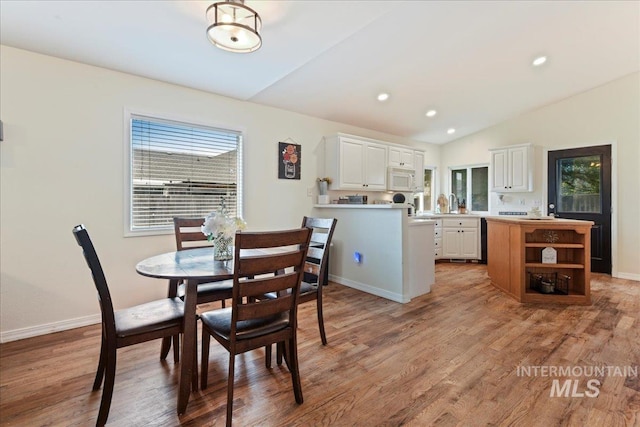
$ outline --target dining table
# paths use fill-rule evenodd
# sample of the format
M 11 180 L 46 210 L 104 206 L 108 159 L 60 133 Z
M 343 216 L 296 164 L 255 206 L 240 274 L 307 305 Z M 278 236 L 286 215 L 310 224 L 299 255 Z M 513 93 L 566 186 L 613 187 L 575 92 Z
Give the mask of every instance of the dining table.
M 197 322 L 196 312 L 197 290 L 198 284 L 203 282 L 224 280 L 233 278 L 233 260 L 224 261 L 214 260 L 214 250 L 212 246 L 207 248 L 187 249 L 160 254 L 140 261 L 136 266 L 136 271 L 143 276 L 169 280 L 169 296 L 176 292 L 177 286 L 181 281 L 185 283 L 183 343 L 180 358 L 180 368 L 179 387 L 177 403 L 177 411 L 179 415 L 184 414 L 187 407 L 190 395 L 190 384 L 195 392 L 197 389 L 197 364 L 196 360 L 197 342 Z

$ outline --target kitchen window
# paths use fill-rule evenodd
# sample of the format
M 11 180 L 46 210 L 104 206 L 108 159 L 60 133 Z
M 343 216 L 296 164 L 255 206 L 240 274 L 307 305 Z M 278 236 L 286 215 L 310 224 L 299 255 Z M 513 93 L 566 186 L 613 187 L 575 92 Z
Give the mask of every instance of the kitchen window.
M 489 192 L 488 177 L 488 165 L 480 165 L 462 168 L 451 168 L 450 183 L 451 193 L 456 195 L 460 208 L 464 204 L 465 208 L 474 212 L 488 212 L 488 196 Z M 457 210 L 459 206 L 451 206 L 450 210 Z
M 129 125 L 128 170 L 127 209 L 124 235 L 159 234 L 173 232 L 173 216 L 202 217 L 216 210 L 223 204 L 231 216 L 242 216 L 242 136 L 240 132 L 133 114 L 128 114 Z

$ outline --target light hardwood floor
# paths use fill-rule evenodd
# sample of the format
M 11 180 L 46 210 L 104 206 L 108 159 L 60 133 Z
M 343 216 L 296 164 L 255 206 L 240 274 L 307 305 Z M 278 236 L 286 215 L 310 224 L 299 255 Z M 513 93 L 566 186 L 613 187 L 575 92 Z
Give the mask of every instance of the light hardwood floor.
M 296 405 L 289 376 L 285 367 L 264 368 L 264 351 L 258 350 L 237 357 L 233 425 L 242 426 L 328 425 L 335 426 L 461 425 L 466 426 L 503 425 L 526 426 L 640 426 L 640 379 L 636 376 L 601 375 L 594 377 L 578 377 L 578 393 L 587 391 L 587 379 L 596 378 L 601 384 L 598 397 L 550 397 L 553 380 L 566 377 L 518 376 L 518 367 L 536 366 L 589 367 L 600 366 L 637 367 L 640 363 L 640 282 L 621 280 L 595 274 L 592 280 L 593 306 L 520 305 L 491 286 L 484 265 L 437 264 L 433 291 L 407 304 L 399 304 L 335 284 L 325 287 L 325 319 L 329 344 L 324 348 L 320 342 L 313 303 L 300 306 L 299 351 L 304 404 Z M 99 329 L 98 325 L 0 345 L 0 424 L 8 426 L 94 426 L 102 391 L 91 391 L 99 350 Z M 108 426 L 197 426 L 224 425 L 226 396 L 227 352 L 212 341 L 208 390 L 193 393 L 185 416 L 176 416 L 177 367 L 169 356 L 167 362 L 159 362 L 159 341 L 119 350 L 114 395 Z

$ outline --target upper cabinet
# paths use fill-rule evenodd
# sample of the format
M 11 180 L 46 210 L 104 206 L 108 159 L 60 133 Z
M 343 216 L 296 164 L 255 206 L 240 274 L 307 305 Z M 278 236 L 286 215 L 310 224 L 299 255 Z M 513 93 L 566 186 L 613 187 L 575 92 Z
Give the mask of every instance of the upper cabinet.
M 397 167 L 414 168 L 414 150 L 410 149 L 393 146 L 389 146 L 388 151 L 388 165 L 391 167 Z
M 518 145 L 489 150 L 491 153 L 491 172 L 492 176 L 491 191 L 500 193 L 511 192 L 529 192 L 533 191 L 533 156 L 531 144 Z
M 325 139 L 325 146 L 326 174 L 333 179 L 330 189 L 335 190 L 352 190 L 385 191 L 387 186 L 387 146 L 364 138 L 339 134 Z

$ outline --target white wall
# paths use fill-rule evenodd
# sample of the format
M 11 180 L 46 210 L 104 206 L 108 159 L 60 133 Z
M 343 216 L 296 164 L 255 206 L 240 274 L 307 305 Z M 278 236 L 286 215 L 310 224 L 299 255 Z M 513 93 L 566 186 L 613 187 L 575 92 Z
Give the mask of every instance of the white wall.
M 578 95 L 547 106 L 474 134 L 444 145 L 441 151 L 441 181 L 447 185 L 447 171 L 450 166 L 490 162 L 488 149 L 528 142 L 535 144 L 534 192 L 505 195 L 506 203 L 500 206 L 495 193 L 490 196 L 491 211 L 506 210 L 529 211 L 535 200 L 540 200 L 546 208 L 546 154 L 548 150 L 598 145 L 612 144 L 614 186 L 612 195 L 614 207 L 613 219 L 613 275 L 618 277 L 640 280 L 640 187 L 640 73 L 635 73 Z M 525 198 L 525 205 L 520 205 L 520 198 Z
M 439 147 L 219 96 L 157 81 L 33 53 L 0 45 L 0 117 L 4 124 L 4 139 L 0 146 L 0 340 L 5 341 L 99 321 L 99 308 L 89 273 L 71 233 L 73 226 L 81 222 L 87 226 L 105 269 L 117 309 L 166 295 L 166 284 L 159 280 L 141 277 L 135 273 L 135 264 L 143 258 L 175 249 L 172 235 L 124 238 L 124 109 L 158 114 L 176 119 L 239 130 L 245 134 L 244 159 L 244 216 L 251 230 L 297 227 L 303 215 L 310 213 L 314 198 L 307 196 L 307 188 L 314 187 L 322 160 L 319 145 L 323 136 L 341 132 L 415 146 L 428 151 L 428 164 L 439 163 Z M 277 143 L 289 138 L 302 146 L 302 180 L 277 180 Z

